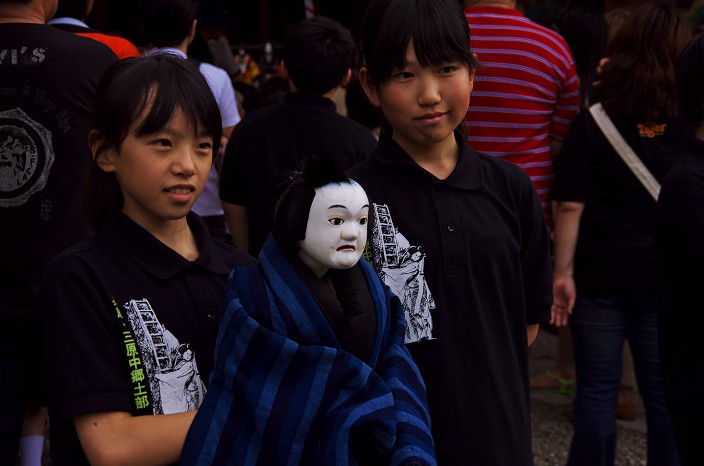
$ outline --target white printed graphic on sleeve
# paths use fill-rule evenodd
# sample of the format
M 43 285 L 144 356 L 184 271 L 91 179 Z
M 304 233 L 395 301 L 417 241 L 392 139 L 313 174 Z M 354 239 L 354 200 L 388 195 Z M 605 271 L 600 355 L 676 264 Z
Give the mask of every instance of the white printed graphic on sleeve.
M 372 233 L 372 241 L 374 261 L 377 272 L 382 279 L 401 300 L 404 307 L 407 324 L 405 342 L 410 343 L 433 338 L 432 332 L 433 328 L 431 309 L 435 309 L 435 303 L 426 281 L 424 273 L 425 261 L 425 252 L 421 246 L 410 245 L 409 241 L 394 226 L 388 205 L 373 204 L 376 222 Z
M 178 413 L 198 409 L 202 403 L 206 390 L 198 369 L 194 352 L 189 344 L 179 342 L 177 338 L 160 323 L 148 300 L 132 300 L 125 304 L 125 310 L 136 340 L 142 354 L 148 377 L 153 401 L 153 414 L 163 414 Z

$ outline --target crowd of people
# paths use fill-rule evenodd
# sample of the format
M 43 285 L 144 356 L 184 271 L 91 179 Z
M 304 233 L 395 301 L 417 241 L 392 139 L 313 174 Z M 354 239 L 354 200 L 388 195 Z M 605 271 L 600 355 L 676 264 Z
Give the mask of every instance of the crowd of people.
M 704 299 L 704 258 L 698 234 L 703 229 L 704 163 L 704 39 L 682 13 L 693 2 L 651 1 L 615 8 L 607 2 L 568 1 L 561 27 L 549 28 L 528 19 L 513 0 L 369 0 L 360 31 L 351 31 L 334 19 L 312 14 L 289 27 L 280 49 L 267 42 L 258 61 L 228 41 L 228 19 L 192 0 L 148 0 L 138 10 L 144 44 L 90 28 L 91 0 L 0 0 L 0 287 L 1 367 L 0 465 L 40 466 L 47 431 L 53 466 L 136 464 L 467 465 L 533 465 L 529 390 L 554 389 L 573 396 L 573 429 L 568 465 L 613 466 L 616 456 L 616 419 L 637 391 L 646 409 L 648 465 L 704 465 L 697 338 L 694 316 Z M 560 332 L 560 354 L 555 368 L 530 380 L 527 356 L 540 328 Z

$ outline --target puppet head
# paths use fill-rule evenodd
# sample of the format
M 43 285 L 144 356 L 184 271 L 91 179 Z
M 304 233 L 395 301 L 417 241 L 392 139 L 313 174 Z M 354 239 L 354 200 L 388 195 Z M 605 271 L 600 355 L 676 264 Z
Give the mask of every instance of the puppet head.
M 361 257 L 367 237 L 367 226 L 369 207 L 366 194 L 360 185 L 345 176 L 330 157 L 304 159 L 301 171 L 287 174 L 286 187 L 276 206 L 273 234 L 279 245 L 287 253 L 296 255 L 321 278 L 329 269 L 343 269 L 353 267 Z

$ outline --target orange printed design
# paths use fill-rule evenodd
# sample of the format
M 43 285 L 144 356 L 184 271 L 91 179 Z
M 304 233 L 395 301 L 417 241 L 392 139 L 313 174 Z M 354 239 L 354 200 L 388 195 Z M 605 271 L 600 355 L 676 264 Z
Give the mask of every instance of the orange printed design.
M 648 138 L 652 138 L 664 135 L 666 128 L 667 124 L 652 124 L 648 125 L 642 124 L 637 124 L 637 129 L 638 127 L 640 137 Z

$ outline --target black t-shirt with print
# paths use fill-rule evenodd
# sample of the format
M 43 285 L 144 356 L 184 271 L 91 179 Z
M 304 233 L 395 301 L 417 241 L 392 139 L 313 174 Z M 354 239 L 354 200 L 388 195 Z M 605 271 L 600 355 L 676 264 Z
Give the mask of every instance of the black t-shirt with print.
M 103 44 L 43 25 L 42 24 L 0 24 L 0 226 L 0 243 L 3 249 L 0 265 L 0 312 L 34 318 L 38 317 L 38 301 L 39 285 L 46 265 L 57 253 L 90 234 L 83 206 L 83 180 L 90 158 L 87 142 L 88 125 L 92 112 L 97 86 L 106 68 L 117 60 L 117 56 Z
M 207 388 L 208 377 L 212 369 L 216 337 L 226 289 L 226 279 L 232 267 L 251 264 L 254 259 L 235 249 L 211 239 L 203 221 L 194 213 L 189 214 L 188 221 L 197 239 L 200 256 L 192 263 L 165 245 L 120 212 L 113 212 L 97 235 L 68 249 L 50 264 L 42 291 L 42 308 L 45 316 L 48 353 L 49 401 L 53 461 L 55 465 L 79 465 L 87 463 L 74 429 L 72 419 L 83 414 L 105 411 L 127 411 L 134 415 L 175 413 L 198 409 Z
M 656 203 L 641 183 L 615 151 L 596 124 L 590 113 L 586 111 L 580 113 L 570 128 L 556 163 L 555 179 L 551 191 L 551 199 L 558 201 L 585 202 L 574 260 L 574 275 L 579 297 L 595 297 L 653 294 L 656 288 L 656 260 L 654 240 L 656 213 Z M 633 118 L 612 118 L 614 124 L 626 141 L 657 180 L 661 182 L 681 153 L 688 138 L 682 124 L 675 121 L 660 124 L 646 129 Z
M 460 150 L 457 166 L 447 179 L 439 180 L 416 164 L 387 134 L 382 134 L 378 148 L 371 159 L 351 169 L 347 174 L 363 186 L 369 197 L 374 218 L 371 228 L 371 250 L 376 268 L 387 285 L 400 297 L 406 311 L 408 347 L 426 383 L 434 438 L 440 464 L 507 465 L 532 465 L 526 325 L 548 321 L 552 297 L 548 234 L 539 200 L 529 178 L 519 167 L 471 150 L 458 132 L 456 137 Z

